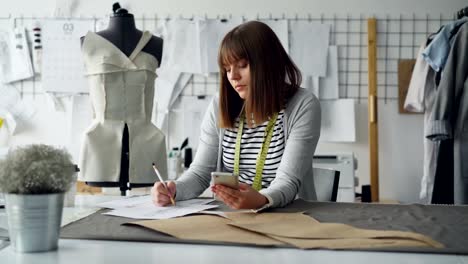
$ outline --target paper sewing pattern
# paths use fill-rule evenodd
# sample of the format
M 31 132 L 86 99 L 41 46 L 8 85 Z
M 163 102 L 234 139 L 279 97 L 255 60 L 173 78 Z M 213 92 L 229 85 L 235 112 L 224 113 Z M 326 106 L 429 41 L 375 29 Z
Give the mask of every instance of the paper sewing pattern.
M 219 72 L 219 67 L 217 61 L 218 51 L 222 40 L 227 33 L 232 29 L 242 23 L 242 18 L 238 18 L 224 19 L 210 19 L 198 20 L 199 25 L 198 27 L 200 38 L 201 60 L 202 66 L 202 70 L 204 74 Z
M 352 142 L 356 141 L 355 116 L 355 104 L 354 99 L 341 99 L 337 100 L 327 100 L 319 102 L 321 103 L 322 116 L 321 133 L 319 141 L 326 142 Z
M 290 56 L 302 72 L 303 74 L 318 77 L 326 77 L 327 59 L 328 52 L 323 52 L 328 50 L 331 25 L 299 20 L 297 21 L 290 21 L 290 29 L 291 33 L 290 38 Z
M 197 149 L 200 135 L 200 124 L 202 123 L 204 115 L 213 96 L 198 97 L 196 96 L 179 96 L 178 100 L 174 104 L 173 108 L 169 114 L 170 120 L 168 134 L 171 135 L 171 142 L 176 142 L 171 146 L 177 146 L 188 136 L 190 147 Z
M 272 29 L 279 39 L 283 47 L 288 54 L 289 52 L 289 39 L 288 24 L 288 20 L 284 19 L 270 19 L 268 20 L 259 20 L 262 22 L 266 24 Z
M 174 20 L 167 21 L 161 26 L 165 28 L 161 32 L 163 33 L 164 41 L 164 56 L 162 57 L 161 68 L 166 68 L 174 71 L 203 74 L 200 52 L 199 26 L 198 19 L 190 20 L 172 19 Z
M 319 99 L 338 99 L 339 97 L 338 71 L 338 51 L 337 46 L 328 46 L 328 53 L 327 72 L 326 77 L 319 77 Z
M 155 92 L 152 121 L 160 129 L 167 135 L 169 135 L 169 130 L 172 125 L 173 118 L 170 119 L 172 108 L 174 104 L 192 77 L 192 74 L 165 70 L 160 68 L 157 72 L 159 74 L 155 84 Z M 170 146 L 170 137 L 166 137 L 167 142 L 166 146 Z

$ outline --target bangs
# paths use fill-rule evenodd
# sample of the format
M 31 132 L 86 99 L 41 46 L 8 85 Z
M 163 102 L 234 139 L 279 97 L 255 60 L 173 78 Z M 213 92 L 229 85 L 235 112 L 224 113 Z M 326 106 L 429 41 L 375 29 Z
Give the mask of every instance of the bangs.
M 245 45 L 241 40 L 240 36 L 233 31 L 226 35 L 221 44 L 218 56 L 218 64 L 221 70 L 224 66 L 232 64 L 242 59 L 245 59 L 249 61 L 249 57 Z

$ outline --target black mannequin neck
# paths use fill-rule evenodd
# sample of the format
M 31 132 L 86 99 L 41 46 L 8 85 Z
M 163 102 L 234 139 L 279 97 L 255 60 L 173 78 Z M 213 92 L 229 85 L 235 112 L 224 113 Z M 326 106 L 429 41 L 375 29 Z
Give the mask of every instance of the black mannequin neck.
M 123 32 L 127 34 L 134 34 L 138 31 L 135 25 L 135 21 L 133 15 L 129 14 L 127 14 L 124 16 L 114 15 L 109 18 L 109 23 L 107 29 L 107 30 L 115 32 Z
M 97 32 L 96 33 L 106 39 L 123 52 L 125 55 L 130 56 L 135 49 L 143 34 L 144 33 L 136 28 L 134 16 L 126 10 L 117 9 L 110 17 L 108 27 L 104 30 Z M 143 51 L 154 56 L 158 62 L 161 62 L 163 45 L 163 40 L 153 35 L 150 40 L 143 49 Z M 85 38 L 81 38 L 82 44 Z
M 142 35 L 142 32 L 136 28 L 134 19 L 133 15 L 129 14 L 123 15 L 114 15 L 109 18 L 109 26 L 104 30 L 97 33 L 111 42 L 123 52 L 128 56 L 132 53 Z

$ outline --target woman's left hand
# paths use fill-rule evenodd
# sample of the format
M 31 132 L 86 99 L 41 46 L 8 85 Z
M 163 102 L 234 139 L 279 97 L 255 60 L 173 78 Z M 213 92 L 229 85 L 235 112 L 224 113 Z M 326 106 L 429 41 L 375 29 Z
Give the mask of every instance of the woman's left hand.
M 217 197 L 227 205 L 233 209 L 255 209 L 259 208 L 268 203 L 268 199 L 250 186 L 250 185 L 243 183 L 239 183 L 239 188 L 238 190 L 222 185 L 217 184 L 211 187 L 212 192 L 216 194 Z

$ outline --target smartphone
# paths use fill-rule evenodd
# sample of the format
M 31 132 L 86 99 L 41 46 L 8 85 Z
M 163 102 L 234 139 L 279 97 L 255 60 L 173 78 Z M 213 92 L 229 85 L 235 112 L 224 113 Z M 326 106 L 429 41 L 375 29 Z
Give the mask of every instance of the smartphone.
M 227 186 L 234 189 L 238 189 L 239 187 L 238 188 L 239 185 L 238 176 L 233 174 L 234 173 L 222 172 L 213 172 L 211 173 L 212 181 L 212 185 L 219 184 Z

